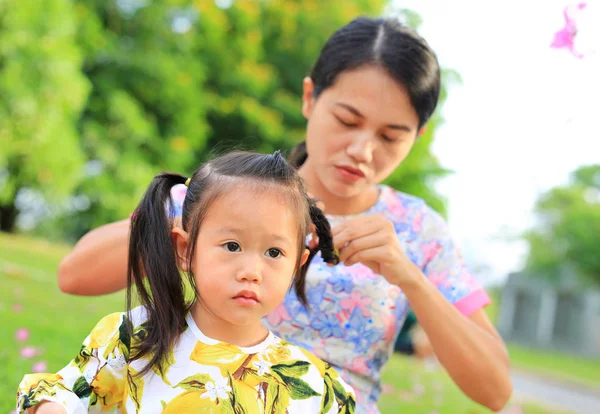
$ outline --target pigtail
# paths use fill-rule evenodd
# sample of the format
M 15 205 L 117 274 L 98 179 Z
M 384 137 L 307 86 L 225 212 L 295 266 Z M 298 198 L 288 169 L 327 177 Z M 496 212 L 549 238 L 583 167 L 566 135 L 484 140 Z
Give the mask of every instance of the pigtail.
M 127 308 L 131 321 L 132 293 L 135 288 L 142 306 L 147 310 L 147 323 L 144 335 L 139 338 L 131 355 L 131 361 L 147 356 L 148 362 L 138 374 L 143 375 L 155 366 L 161 368 L 170 348 L 186 326 L 185 317 L 188 310 L 185 301 L 184 285 L 178 269 L 176 251 L 171 238 L 171 224 L 165 206 L 170 209 L 172 205 L 170 190 L 174 185 L 186 183 L 186 178 L 178 174 L 162 173 L 154 178 L 132 218 L 130 235 L 128 267 Z
M 317 249 L 321 252 L 321 256 L 326 263 L 336 265 L 339 263 L 339 256 L 334 246 L 330 224 L 320 207 L 319 209 L 311 200 L 309 207 L 309 212 L 312 223 L 315 225 L 317 234 L 319 241 Z
M 327 264 L 337 265 L 339 262 L 339 256 L 334 246 L 332 237 L 330 224 L 321 209 L 316 206 L 314 200 L 308 199 L 309 209 L 309 213 L 311 221 L 316 227 L 317 236 L 319 240 L 317 247 L 309 249 L 309 255 L 305 264 L 299 270 L 296 275 L 294 282 L 294 290 L 298 298 L 304 306 L 308 308 L 308 303 L 305 290 L 306 273 L 312 260 L 316 254 L 320 251 L 323 259 Z

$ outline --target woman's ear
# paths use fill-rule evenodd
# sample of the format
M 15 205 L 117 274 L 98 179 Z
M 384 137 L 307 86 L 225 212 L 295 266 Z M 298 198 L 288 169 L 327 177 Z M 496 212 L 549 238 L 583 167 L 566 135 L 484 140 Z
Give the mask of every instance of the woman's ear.
M 189 270 L 187 259 L 188 255 L 189 241 L 189 235 L 186 231 L 179 227 L 173 227 L 171 231 L 171 235 L 173 243 L 175 247 L 176 252 L 177 264 L 179 268 L 186 272 L 190 271 Z
M 314 83 L 311 78 L 307 76 L 303 80 L 302 111 L 303 116 L 308 120 L 312 111 L 315 99 L 313 95 L 314 91 Z

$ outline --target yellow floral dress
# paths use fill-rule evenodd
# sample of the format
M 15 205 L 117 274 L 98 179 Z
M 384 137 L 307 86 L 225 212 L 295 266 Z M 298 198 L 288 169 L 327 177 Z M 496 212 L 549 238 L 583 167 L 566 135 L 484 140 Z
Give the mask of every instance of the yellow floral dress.
M 131 341 L 126 325 L 132 323 L 134 339 L 144 331 L 145 313 L 143 307 L 132 310 L 131 322 L 125 313 L 114 313 L 102 319 L 86 339 L 77 357 L 56 374 L 29 374 L 22 379 L 17 392 L 17 412 L 21 413 L 45 400 L 62 404 L 68 413 L 95 413 L 111 411 L 122 413 L 303 413 L 354 413 L 355 403 L 353 391 L 339 376 L 335 369 L 304 349 L 280 339 L 271 333 L 262 343 L 245 349 L 206 337 L 198 328 L 190 314 L 187 318 L 187 327 L 168 358 L 169 364 L 161 371 L 155 369 L 142 376 L 135 375 L 146 364 L 144 360 L 128 361 Z

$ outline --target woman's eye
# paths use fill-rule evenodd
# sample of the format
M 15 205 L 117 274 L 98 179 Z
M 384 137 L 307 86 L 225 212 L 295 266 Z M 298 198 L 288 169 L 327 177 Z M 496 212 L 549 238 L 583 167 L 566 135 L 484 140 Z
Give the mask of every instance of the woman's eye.
M 224 245 L 224 246 L 228 251 L 233 252 L 237 252 L 241 250 L 239 244 L 235 242 L 229 242 Z
M 347 127 L 353 127 L 357 126 L 357 124 L 344 121 L 344 120 L 336 116 L 336 119 L 343 125 Z
M 399 139 L 391 138 L 385 135 L 381 135 L 381 137 L 385 140 L 383 141 L 390 142 L 395 142 Z
M 270 248 L 272 249 L 268 249 L 266 253 L 269 257 L 273 258 L 277 258 L 281 256 L 282 252 L 278 249 L 274 248 Z

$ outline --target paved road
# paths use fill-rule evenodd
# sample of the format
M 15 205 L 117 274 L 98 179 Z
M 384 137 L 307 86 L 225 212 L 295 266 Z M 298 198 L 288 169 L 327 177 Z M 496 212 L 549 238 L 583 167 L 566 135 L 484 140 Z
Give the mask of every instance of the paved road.
M 596 393 L 591 390 L 567 385 L 562 385 L 553 381 L 548 381 L 538 377 L 513 371 L 512 376 L 515 395 L 532 400 L 536 400 L 549 406 L 554 406 L 579 414 L 600 414 L 600 393 Z

